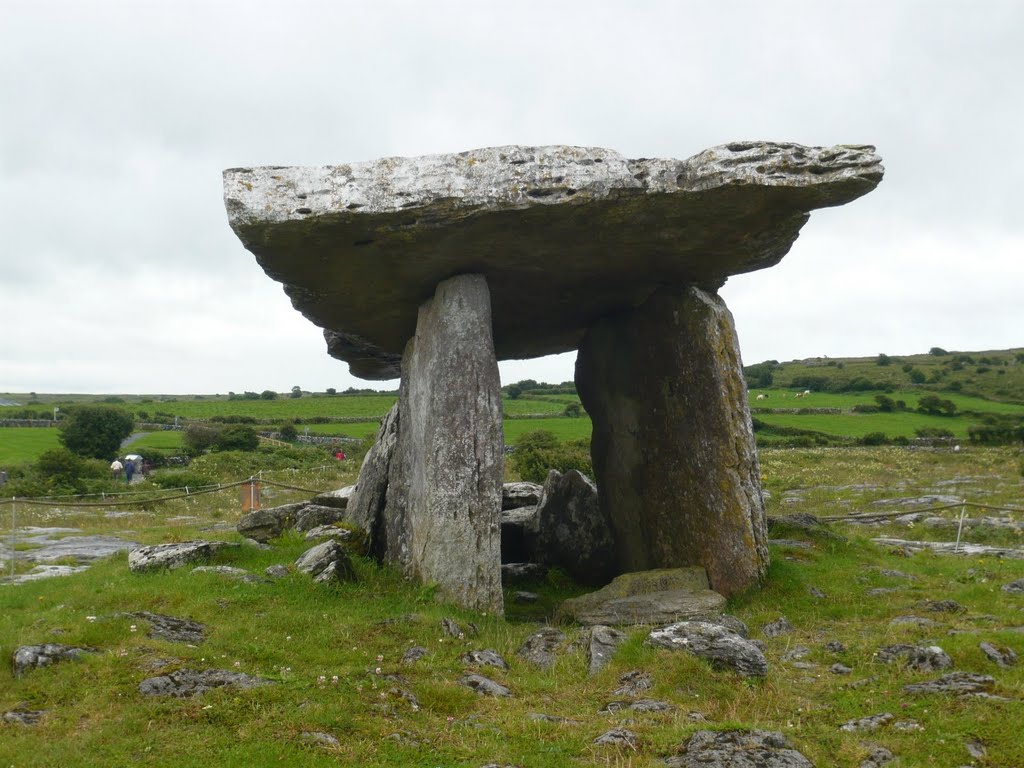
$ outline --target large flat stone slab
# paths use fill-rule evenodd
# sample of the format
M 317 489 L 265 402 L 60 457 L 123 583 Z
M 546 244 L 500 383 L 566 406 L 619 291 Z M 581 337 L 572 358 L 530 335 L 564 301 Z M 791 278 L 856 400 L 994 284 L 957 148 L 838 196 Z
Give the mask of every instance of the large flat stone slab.
M 418 308 L 444 279 L 460 274 L 482 274 L 491 287 L 494 345 L 498 359 L 527 358 L 575 349 L 584 332 L 597 318 L 642 304 L 659 286 L 695 284 L 715 289 L 731 275 L 773 266 L 786 254 L 812 209 L 844 204 L 872 190 L 883 177 L 881 162 L 871 146 L 807 147 L 791 143 L 738 142 L 709 149 L 689 159 L 628 159 L 609 149 L 561 146 L 538 147 L 508 146 L 421 157 L 393 158 L 334 166 L 233 168 L 224 172 L 224 197 L 231 227 L 269 275 L 282 283 L 296 308 L 325 331 L 330 354 L 349 363 L 353 375 L 381 379 L 399 376 L 402 351 L 415 330 Z

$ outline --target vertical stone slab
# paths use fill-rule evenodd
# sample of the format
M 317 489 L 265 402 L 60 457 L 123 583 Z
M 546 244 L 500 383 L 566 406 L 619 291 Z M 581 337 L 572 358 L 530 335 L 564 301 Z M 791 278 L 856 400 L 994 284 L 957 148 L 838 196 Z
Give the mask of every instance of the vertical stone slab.
M 588 330 L 581 345 L 576 366 L 576 382 L 581 399 L 593 422 L 592 457 L 602 507 L 612 522 L 620 567 L 625 571 L 696 565 L 705 566 L 712 588 L 727 596 L 757 585 L 764 577 L 768 562 L 764 509 L 760 486 L 759 469 L 738 345 L 731 314 L 718 296 L 695 287 L 666 287 L 656 292 L 638 309 L 602 319 Z
M 399 425 L 398 420 L 399 405 L 397 401 L 385 416 L 378 431 L 377 440 L 367 453 L 362 464 L 356 486 L 346 508 L 346 519 L 367 532 L 368 553 L 380 560 L 385 559 L 387 547 L 385 520 L 385 507 L 389 482 L 390 467 L 397 442 Z
M 389 483 L 387 517 L 404 510 L 408 542 L 408 555 L 402 555 L 407 573 L 423 581 L 438 584 L 443 595 L 464 607 L 499 612 L 503 610 L 500 565 L 500 517 L 504 463 L 500 379 L 493 346 L 489 290 L 484 276 L 464 274 L 439 283 L 433 298 L 420 306 L 415 337 L 407 344 L 402 363 L 402 389 L 399 402 L 399 440 Z

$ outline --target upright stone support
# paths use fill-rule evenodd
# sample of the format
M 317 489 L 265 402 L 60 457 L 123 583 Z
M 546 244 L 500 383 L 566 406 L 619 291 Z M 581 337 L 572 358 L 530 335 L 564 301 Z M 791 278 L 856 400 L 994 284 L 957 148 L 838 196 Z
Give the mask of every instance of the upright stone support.
M 758 463 L 741 362 L 731 314 L 718 295 L 693 287 L 669 287 L 660 289 L 637 309 L 605 317 L 588 330 L 580 347 L 576 368 L 576 384 L 583 403 L 593 421 L 592 457 L 602 507 L 612 522 L 620 568 L 625 571 L 696 565 L 705 566 L 712 588 L 728 596 L 759 584 L 767 572 L 768 556 Z
M 384 525 L 388 526 L 389 559 L 399 559 L 408 574 L 428 583 L 438 583 L 443 596 L 465 607 L 501 613 L 503 609 L 500 563 L 500 518 L 504 461 L 500 380 L 493 346 L 489 290 L 484 276 L 463 274 L 440 283 L 433 298 L 420 306 L 415 336 L 407 345 L 402 360 L 398 441 L 390 467 Z M 403 520 L 406 534 L 396 552 L 390 528 Z

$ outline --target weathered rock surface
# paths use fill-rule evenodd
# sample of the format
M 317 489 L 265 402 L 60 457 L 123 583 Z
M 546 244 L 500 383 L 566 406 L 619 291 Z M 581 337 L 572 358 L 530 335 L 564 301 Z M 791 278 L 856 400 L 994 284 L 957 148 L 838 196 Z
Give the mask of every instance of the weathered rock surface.
M 238 582 L 252 584 L 265 583 L 267 580 L 241 568 L 219 565 L 221 566 L 198 566 L 192 569 L 191 573 L 208 574 L 218 575 Z
M 546 479 L 536 513 L 536 531 L 533 542 L 535 561 L 548 565 L 561 567 L 580 583 L 594 585 L 603 584 L 617 573 L 615 549 L 607 514 L 599 505 L 597 488 L 591 479 L 574 469 L 564 473 L 551 469 Z
M 468 687 L 474 690 L 481 695 L 497 697 L 506 697 L 511 696 L 511 691 L 506 687 L 484 676 L 475 674 L 471 674 L 460 678 L 459 683 Z
M 32 726 L 37 725 L 48 710 L 37 710 L 19 709 L 4 712 L 0 721 L 11 725 Z
M 467 652 L 460 657 L 460 661 L 464 664 L 472 666 L 492 666 L 501 669 L 508 669 L 508 664 L 502 656 L 492 649 L 485 649 L 483 650 L 475 650 Z
M 502 511 L 529 507 L 535 507 L 539 502 L 544 487 L 540 484 L 524 481 L 503 483 L 502 500 Z
M 308 504 L 308 502 L 298 502 L 270 508 L 260 509 L 244 514 L 239 520 L 236 529 L 241 536 L 254 540 L 261 543 L 265 543 L 280 536 L 284 531 L 293 527 L 296 513 Z
M 16 649 L 12 658 L 12 665 L 14 676 L 19 677 L 33 669 L 44 667 L 60 662 L 77 659 L 85 654 L 97 652 L 91 648 L 70 646 L 61 644 L 42 644 L 33 646 L 22 646 Z
M 17 530 L 13 540 L 22 545 L 17 554 L 17 560 L 46 565 L 53 565 L 59 562 L 67 568 L 67 561 L 72 560 L 79 564 L 89 564 L 99 559 L 124 551 L 131 551 L 137 547 L 138 543 L 115 536 L 101 535 L 86 535 L 79 529 L 73 528 L 40 527 L 28 526 Z M 39 574 L 46 573 L 47 576 L 64 575 L 54 571 L 37 570 Z M 10 535 L 2 538 L 10 543 Z
M 953 672 L 932 681 L 905 685 L 903 689 L 905 693 L 950 693 L 958 695 L 972 695 L 989 692 L 995 683 L 995 679 L 990 676 L 964 672 Z
M 432 299 L 420 306 L 415 337 L 409 341 L 402 359 L 398 437 L 389 472 L 384 524 L 400 528 L 395 548 L 389 529 L 387 558 L 400 564 L 407 574 L 425 583 L 436 583 L 442 596 L 464 607 L 501 613 L 503 605 L 500 565 L 500 516 L 504 463 L 500 382 L 490 332 L 490 295 L 486 281 L 478 275 L 463 275 L 440 282 Z
M 622 675 L 619 680 L 619 686 L 611 692 L 613 696 L 622 696 L 637 697 L 641 695 L 652 688 L 654 683 L 652 677 L 648 672 L 637 670 L 633 670 Z
M 334 540 L 328 540 L 311 548 L 302 554 L 294 563 L 295 569 L 300 572 L 309 574 L 316 583 L 327 583 L 352 581 L 356 579 L 355 571 L 349 556 L 341 546 Z
M 637 735 L 628 729 L 622 728 L 614 728 L 602 734 L 593 740 L 593 744 L 601 746 L 623 746 L 632 748 L 636 746 L 638 741 Z
M 1003 585 L 1001 590 L 1010 594 L 1015 594 L 1024 595 L 1024 579 L 1019 579 L 1019 580 Z
M 765 676 L 767 672 L 767 662 L 763 653 L 754 643 L 719 625 L 697 621 L 684 621 L 651 631 L 645 644 L 671 650 L 683 650 L 710 661 L 715 668 L 729 668 L 744 676 Z
M 344 510 L 346 509 L 356 486 L 345 486 L 345 487 L 317 495 L 311 499 L 311 503 L 315 505 L 333 507 Z
M 152 613 L 147 611 L 135 611 L 122 614 L 125 616 L 145 621 L 150 625 L 146 635 L 152 638 L 173 642 L 191 644 L 199 644 L 205 640 L 206 626 L 193 620 Z
M 725 598 L 708 588 L 707 575 L 702 567 L 663 569 L 623 574 L 598 591 L 564 601 L 558 609 L 558 617 L 589 625 L 600 624 L 609 625 L 663 624 L 679 620 L 717 613 L 725 606 Z
M 593 420 L 592 459 L 600 487 L 600 504 L 611 522 L 619 565 L 624 572 L 695 564 L 706 568 L 711 587 L 727 597 L 760 584 L 768 567 L 768 550 L 759 468 L 738 345 L 731 314 L 718 296 L 697 287 L 659 288 L 644 304 L 631 312 L 605 317 L 593 324 L 582 340 L 576 364 L 576 383 L 583 404 Z
M 813 764 L 803 755 L 792 747 L 782 733 L 754 730 L 750 731 L 698 731 L 681 747 L 678 755 L 668 758 L 665 762 L 669 768 L 814 768 Z
M 845 732 L 867 732 L 876 730 L 886 725 L 894 719 L 894 715 L 890 713 L 882 713 L 848 721 L 841 726 L 839 730 Z
M 738 142 L 709 149 L 687 160 L 628 160 L 614 151 L 599 148 L 509 146 L 414 158 L 391 158 L 336 166 L 236 168 L 224 172 L 224 197 L 231 227 L 271 277 L 281 282 L 298 310 L 326 330 L 331 354 L 349 362 L 353 374 L 367 378 L 394 378 L 398 372 L 398 359 L 416 327 L 416 309 L 442 280 L 459 273 L 481 273 L 493 287 L 494 344 L 499 359 L 526 358 L 576 349 L 585 328 L 596 318 L 641 304 L 660 284 L 719 285 L 730 275 L 771 266 L 784 257 L 812 209 L 844 204 L 874 189 L 884 172 L 872 146 L 806 147 L 788 143 Z
M 588 675 L 594 675 L 609 663 L 620 645 L 629 638 L 625 633 L 608 626 L 597 625 L 591 627 L 585 638 L 588 664 Z
M 504 563 L 501 567 L 502 580 L 506 584 L 512 584 L 531 581 L 542 578 L 548 571 L 548 567 L 534 563 Z
M 903 644 L 893 644 L 879 649 L 877 659 L 882 662 L 889 663 L 900 661 L 909 669 L 928 672 L 951 668 L 953 664 L 952 660 L 941 647 L 935 646 L 926 647 Z
M 390 469 L 398 439 L 399 427 L 399 405 L 396 401 L 380 424 L 374 445 L 368 451 L 361 466 L 358 481 L 349 499 L 346 510 L 349 520 L 367 533 L 368 553 L 379 560 L 384 560 L 389 549 L 388 532 L 384 518 L 386 506 Z M 401 531 L 395 530 L 395 536 Z
M 136 573 L 165 569 L 173 570 L 189 564 L 202 562 L 208 560 L 221 550 L 241 546 L 228 542 L 196 540 L 186 542 L 139 547 L 128 554 L 129 571 Z
M 159 676 L 143 680 L 139 686 L 139 692 L 144 695 L 184 698 L 200 695 L 209 690 L 222 687 L 230 687 L 244 690 L 273 684 L 273 681 L 236 672 L 212 669 L 200 671 L 182 669 L 163 676 Z
M 663 712 L 675 710 L 675 706 L 667 702 L 658 700 L 648 699 L 641 699 L 633 701 L 611 701 L 598 711 L 604 713 L 613 713 L 627 711 L 642 713 L 653 712 Z
M 785 617 L 781 616 L 780 618 L 762 627 L 762 633 L 767 637 L 772 638 L 791 633 L 795 630 Z
M 1003 668 L 1008 668 L 1014 666 L 1018 663 L 1018 656 L 1013 649 L 1006 647 L 999 647 L 987 642 L 982 642 L 979 647 L 988 659 Z
M 553 627 L 544 627 L 528 637 L 518 651 L 517 655 L 542 668 L 551 668 L 557 659 L 557 654 L 566 639 L 565 633 Z

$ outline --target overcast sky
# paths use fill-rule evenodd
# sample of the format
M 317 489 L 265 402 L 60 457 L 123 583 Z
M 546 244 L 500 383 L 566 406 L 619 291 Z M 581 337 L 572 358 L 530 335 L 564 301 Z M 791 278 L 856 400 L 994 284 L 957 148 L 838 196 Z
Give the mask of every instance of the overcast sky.
M 731 279 L 721 292 L 735 315 L 744 361 L 926 352 L 932 346 L 973 351 L 1024 346 L 1024 151 L 1024 3 L 1017 1 L 698 2 L 642 1 L 391 2 L 386 0 L 291 0 L 287 2 L 0 0 L 0 392 L 209 393 L 389 385 L 363 382 L 327 354 L 321 331 L 299 315 L 227 227 L 220 171 L 235 166 L 332 164 L 508 144 L 601 146 L 635 157 L 685 157 L 736 139 L 875 144 L 887 171 L 878 190 L 844 207 L 815 212 L 790 253 L 778 267 Z M 503 381 L 572 379 L 573 353 L 501 365 Z

